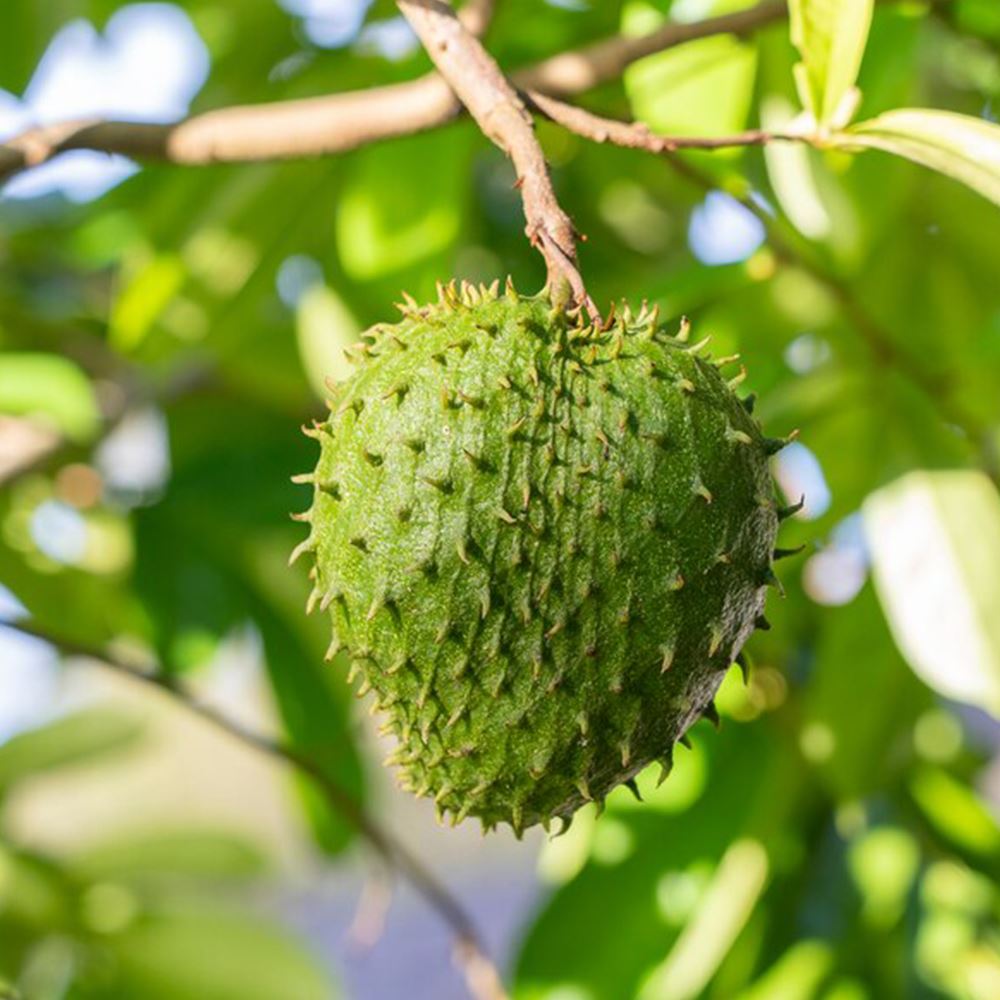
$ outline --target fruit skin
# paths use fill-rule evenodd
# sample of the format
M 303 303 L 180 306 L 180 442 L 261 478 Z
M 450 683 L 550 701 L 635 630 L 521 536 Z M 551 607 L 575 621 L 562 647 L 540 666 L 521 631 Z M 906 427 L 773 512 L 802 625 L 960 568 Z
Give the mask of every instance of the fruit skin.
M 329 419 L 307 430 L 322 446 L 316 472 L 296 478 L 314 485 L 309 536 L 293 554 L 312 553 L 314 589 L 309 605 L 329 612 L 334 633 L 329 656 L 346 649 L 362 694 L 371 690 L 400 746 L 390 759 L 401 767 L 404 786 L 435 799 L 440 813 L 478 816 L 487 830 L 505 821 L 517 832 L 595 801 L 657 759 L 669 771 L 674 744 L 702 714 L 714 716 L 713 695 L 744 641 L 762 618 L 779 518 L 766 458 L 785 442 L 767 440 L 718 368 L 687 343 L 687 324 L 675 338 L 658 327 L 655 312 L 622 312 L 597 330 L 582 317 L 553 308 L 546 297 L 523 298 L 509 287 L 442 286 L 437 304 L 420 308 L 409 299 L 401 323 L 374 327 L 360 345 L 361 366 L 337 393 Z

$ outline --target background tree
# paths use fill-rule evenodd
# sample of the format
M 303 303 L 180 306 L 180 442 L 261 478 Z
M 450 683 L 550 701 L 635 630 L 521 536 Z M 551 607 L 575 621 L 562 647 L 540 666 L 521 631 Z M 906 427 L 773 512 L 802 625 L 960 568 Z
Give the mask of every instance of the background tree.
M 287 764 L 317 853 L 332 862 L 357 846 L 412 884 L 453 935 L 465 995 L 536 998 L 992 998 L 1000 993 L 1000 834 L 993 757 L 1000 709 L 1000 504 L 997 499 L 1000 362 L 1000 129 L 990 121 L 1000 85 L 1000 19 L 990 0 L 941 2 L 640 0 L 595 4 L 470 0 L 457 12 L 437 0 L 141 4 L 10 1 L 0 11 L 3 212 L 0 318 L 0 595 L 7 606 L 0 695 L 24 697 L 4 675 L 42 642 L 75 667 L 97 662 L 181 704 L 245 749 Z M 688 314 L 720 355 L 741 354 L 766 427 L 801 434 L 774 466 L 788 503 L 807 497 L 781 544 L 807 548 L 783 575 L 786 599 L 770 603 L 771 632 L 753 639 L 748 683 L 735 667 L 720 693 L 721 732 L 695 730 L 668 783 L 640 775 L 644 804 L 616 791 L 600 819 L 585 809 L 567 836 L 541 845 L 540 873 L 550 887 L 501 976 L 450 872 L 447 836 L 428 847 L 386 821 L 395 799 L 372 789 L 371 739 L 350 706 L 340 663 L 324 664 L 325 626 L 302 614 L 308 583 L 283 565 L 300 534 L 286 517 L 305 503 L 288 477 L 313 463 L 297 426 L 321 411 L 325 379 L 346 374 L 342 352 L 406 290 L 422 301 L 441 280 L 491 281 L 510 272 L 521 288 L 548 286 L 596 314 L 621 297 L 658 303 L 664 318 Z M 249 903 L 266 865 L 257 848 L 230 833 L 156 824 L 43 850 L 24 836 L 23 800 L 53 775 L 87 763 L 111 768 L 144 741 L 142 720 L 112 704 L 0 718 L 0 994 L 26 997 L 298 998 L 335 995 L 334 970 Z M 241 700 L 205 701 L 205 679 L 234 648 L 261 666 L 275 725 L 247 725 Z

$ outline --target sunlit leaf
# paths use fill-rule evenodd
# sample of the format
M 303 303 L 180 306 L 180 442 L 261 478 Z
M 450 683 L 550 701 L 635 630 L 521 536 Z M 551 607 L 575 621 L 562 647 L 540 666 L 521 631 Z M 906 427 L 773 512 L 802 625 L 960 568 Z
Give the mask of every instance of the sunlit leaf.
M 845 104 L 856 81 L 864 52 L 872 17 L 873 0 L 791 0 L 789 7 L 791 37 L 803 60 L 795 68 L 795 77 L 800 99 L 805 107 L 819 123 L 828 123 L 845 116 Z
M 850 844 L 849 865 L 853 879 L 864 896 L 863 914 L 867 921 L 874 926 L 889 926 L 900 918 L 905 908 L 906 898 L 919 868 L 920 852 L 915 836 L 897 827 L 879 826 L 865 833 Z
M 911 666 L 923 680 L 940 693 L 1000 713 L 1000 526 L 1000 499 L 993 484 L 979 471 L 914 472 L 873 494 L 865 504 L 866 528 L 873 556 L 877 590 L 897 644 Z
M 680 135 L 719 135 L 739 130 L 744 126 L 749 110 L 756 68 L 756 53 L 754 48 L 730 36 L 721 35 L 694 41 L 640 60 L 627 69 L 624 77 L 625 87 L 635 116 L 655 130 Z M 652 30 L 663 17 L 646 0 L 632 0 L 623 11 L 623 27 L 629 32 Z
M 470 177 L 467 162 L 468 136 L 460 133 L 439 133 L 405 139 L 405 154 L 399 148 L 375 147 L 360 152 L 340 196 L 335 221 L 337 244 L 344 268 L 352 279 L 363 281 L 387 276 L 413 266 L 444 251 L 457 238 L 461 224 L 462 192 Z M 399 171 L 400 156 L 417 161 L 433 156 L 438 164 L 432 172 Z
M 903 157 L 956 179 L 995 203 L 1000 205 L 1000 126 L 982 119 L 947 111 L 924 109 L 897 109 L 857 124 L 833 137 L 834 144 L 847 149 L 877 149 Z
M 738 1000 L 812 1000 L 817 994 L 818 988 L 828 975 L 833 965 L 832 949 L 827 943 L 816 940 L 799 941 L 786 951 L 776 963 L 748 989 L 739 995 Z
M 93 436 L 99 424 L 100 415 L 93 387 L 84 372 L 72 361 L 54 354 L 0 352 L 0 414 L 35 416 L 47 421 L 56 429 L 74 440 L 85 440 Z
M 828 236 L 833 226 L 833 220 L 816 184 L 808 147 L 794 143 L 773 143 L 765 147 L 764 155 L 771 186 L 783 210 L 799 231 L 809 238 L 818 240 Z M 761 114 L 763 127 L 777 131 L 786 127 L 791 119 L 792 104 L 779 98 L 772 98 L 762 104 Z
M 296 334 L 302 363 L 314 393 L 321 399 L 329 396 L 328 380 L 339 382 L 348 377 L 354 369 L 344 352 L 357 338 L 360 332 L 360 325 L 340 297 L 328 286 L 317 284 L 305 291 L 296 307 Z
M 975 792 L 945 771 L 937 768 L 926 767 L 915 774 L 910 785 L 911 794 L 934 827 L 960 848 L 981 855 L 1000 855 L 1000 827 L 988 807 Z
M 767 852 L 762 844 L 752 838 L 733 841 L 724 853 L 696 911 L 686 925 L 667 957 L 647 978 L 639 994 L 640 1000 L 694 1000 L 710 982 L 725 955 L 753 912 L 767 883 L 769 868 Z
M 181 288 L 186 273 L 181 259 L 176 255 L 156 255 L 136 263 L 134 271 L 123 285 L 112 309 L 110 321 L 110 337 L 115 347 L 127 353 L 139 346 L 170 301 Z

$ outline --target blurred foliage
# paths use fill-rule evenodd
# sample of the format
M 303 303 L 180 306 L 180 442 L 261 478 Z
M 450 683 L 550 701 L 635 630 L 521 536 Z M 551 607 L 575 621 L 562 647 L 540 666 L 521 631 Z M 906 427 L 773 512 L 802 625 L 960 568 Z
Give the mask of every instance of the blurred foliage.
M 522 1000 L 730 1000 L 989 1000 L 1000 995 L 1000 833 L 983 767 L 1000 742 L 996 722 L 918 680 L 881 609 L 899 599 L 867 584 L 869 547 L 855 517 L 872 494 L 914 470 L 975 470 L 994 501 L 1000 443 L 1000 211 L 954 181 L 892 157 L 778 147 L 687 155 L 678 171 L 665 159 L 588 143 L 545 124 L 539 130 L 562 202 L 587 235 L 581 260 L 593 297 L 657 301 L 668 319 L 687 313 L 720 355 L 742 354 L 764 424 L 776 434 L 795 429 L 818 463 L 831 499 L 787 523 L 781 545 L 808 548 L 781 573 L 787 594 L 768 609 L 774 628 L 752 640 L 749 684 L 734 670 L 720 694 L 721 733 L 700 724 L 666 784 L 642 774 L 643 805 L 620 789 L 599 819 L 585 809 L 565 836 L 544 846 L 540 869 L 552 892 L 525 934 L 513 981 Z M 227 637 L 253 629 L 277 717 L 288 739 L 361 798 L 365 782 L 341 662 L 324 664 L 324 626 L 301 613 L 309 583 L 284 561 L 301 534 L 287 517 L 309 499 L 288 478 L 312 464 L 312 449 L 296 428 L 321 411 L 324 376 L 342 374 L 340 352 L 367 324 L 389 318 L 401 289 L 426 298 L 442 277 L 488 280 L 510 273 L 526 289 L 542 283 L 542 260 L 527 246 L 513 174 L 505 159 L 466 122 L 321 162 L 182 169 L 150 165 L 94 201 L 80 205 L 55 194 L 0 204 L 0 581 L 42 625 L 86 644 L 118 640 L 197 680 Z M 60 768 L 117 760 L 142 742 L 140 723 L 96 707 L 50 721 L 0 743 L 0 997 L 302 1000 L 335 995 L 325 971 L 287 934 L 248 916 L 240 894 L 267 874 L 266 858 L 226 830 L 160 829 L 47 857 L 18 841 L 4 811 L 17 790 Z M 396 18 L 392 2 L 371 3 L 360 36 L 330 50 L 313 42 L 293 5 L 182 0 L 212 59 L 193 110 L 342 90 L 416 76 L 428 62 L 410 47 L 389 56 L 372 41 Z M 798 107 L 787 23 L 745 39 L 712 38 L 648 58 L 586 98 L 593 109 L 677 132 L 710 134 L 786 122 Z M 988 116 L 1000 96 L 1000 23 L 993 0 L 878 5 L 859 78 L 862 118 L 910 105 Z M 669 12 L 670 0 L 564 4 L 501 0 L 488 41 L 506 67 L 617 32 L 649 30 Z M 21 95 L 54 34 L 75 16 L 104 28 L 118 0 L 0 3 L 0 88 Z M 706 217 L 717 242 L 754 223 L 735 202 L 706 200 L 706 185 L 754 200 L 767 224 L 767 240 L 710 267 L 695 235 Z M 963 540 L 963 578 L 973 590 L 997 571 L 976 549 L 976 512 L 955 503 L 936 507 L 938 534 Z M 352 832 L 309 787 L 297 802 L 319 850 L 333 856 L 351 845 Z M 8 465 L 5 449 L 14 427 L 40 435 L 40 447 Z M 741 0 L 675 4 L 698 16 L 749 6 Z M 995 636 L 996 590 L 969 598 Z M 782 464 L 776 473 L 791 503 L 804 480 Z M 995 669 L 994 654 L 955 666 Z
M 334 995 L 326 974 L 297 941 L 262 920 L 248 915 L 235 890 L 262 876 L 268 864 L 255 847 L 233 835 L 212 829 L 159 829 L 90 845 L 58 859 L 41 855 L 6 835 L 0 837 L 0 965 L 17 988 L 0 979 L 7 996 L 43 1000 L 58 997 L 116 998 L 133 997 L 238 1000 L 324 1000 Z M 134 719 L 91 708 L 62 718 L 42 727 L 14 737 L 0 747 L 0 822 L 4 821 L 6 800 L 41 773 L 120 756 L 143 737 L 142 728 Z M 233 898 L 228 907 L 219 901 L 228 894 Z

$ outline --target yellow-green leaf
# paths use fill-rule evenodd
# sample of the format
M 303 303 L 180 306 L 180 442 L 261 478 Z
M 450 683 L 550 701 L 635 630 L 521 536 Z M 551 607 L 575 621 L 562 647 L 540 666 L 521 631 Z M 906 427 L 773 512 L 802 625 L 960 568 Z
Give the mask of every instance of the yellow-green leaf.
M 18 352 L 0 354 L 0 414 L 39 417 L 61 433 L 75 441 L 85 441 L 94 436 L 100 425 L 100 413 L 95 393 L 88 377 L 75 362 L 55 354 Z
M 655 130 L 678 135 L 717 135 L 740 130 L 745 126 L 750 109 L 757 65 L 757 50 L 731 36 L 720 35 L 692 41 L 642 59 L 626 69 L 623 80 L 634 116 Z M 653 30 L 665 20 L 661 13 L 644 0 L 633 0 L 623 8 L 622 27 L 625 34 L 634 35 Z
M 303 367 L 313 391 L 321 398 L 328 395 L 327 378 L 338 382 L 348 377 L 354 369 L 343 351 L 356 341 L 361 331 L 360 325 L 342 299 L 328 286 L 317 283 L 305 291 L 296 307 L 296 338 Z
M 183 286 L 186 274 L 184 263 L 177 254 L 163 254 L 152 257 L 140 264 L 122 286 L 111 310 L 109 336 L 112 343 L 119 351 L 128 352 L 139 347 L 158 319 Z
M 695 914 L 687 923 L 665 960 L 650 972 L 640 991 L 640 1000 L 691 1000 L 701 994 L 752 914 L 767 884 L 769 873 L 769 862 L 766 848 L 756 840 L 746 838 L 735 841 L 724 854 Z
M 789 7 L 791 38 L 803 60 L 795 68 L 796 83 L 802 103 L 819 123 L 831 123 L 843 115 L 844 103 L 855 84 L 867 41 L 872 16 L 873 0 L 791 0 Z
M 972 789 L 940 768 L 924 768 L 914 774 L 910 782 L 910 790 L 914 799 L 934 827 L 963 849 L 981 855 L 995 855 L 1000 849 L 1000 828 L 989 808 Z
M 1000 205 L 1000 126 L 980 119 L 951 112 L 927 109 L 897 109 L 857 124 L 833 138 L 837 145 L 847 149 L 867 148 L 878 149 L 901 156 L 945 174 L 967 185 L 995 203 Z

